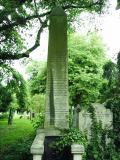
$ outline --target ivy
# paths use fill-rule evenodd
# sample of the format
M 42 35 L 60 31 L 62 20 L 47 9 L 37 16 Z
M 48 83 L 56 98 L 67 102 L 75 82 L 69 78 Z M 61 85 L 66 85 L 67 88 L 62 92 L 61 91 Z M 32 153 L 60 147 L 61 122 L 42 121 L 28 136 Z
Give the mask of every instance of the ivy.
M 86 160 L 109 160 L 107 159 L 112 160 L 116 160 L 120 159 L 120 155 L 116 149 L 114 142 L 114 138 L 113 138 L 114 136 L 113 131 L 107 128 L 103 129 L 102 124 L 102 122 L 97 122 L 97 121 L 94 108 L 92 107 L 94 106 L 90 106 L 89 108 L 89 112 L 91 113 L 92 124 L 91 125 L 91 137 L 87 147 L 86 148 L 86 156 L 83 158 Z
M 87 142 L 87 138 L 85 134 L 82 133 L 79 129 L 75 128 L 69 128 L 71 129 L 67 129 L 63 131 L 62 135 L 58 141 L 54 143 L 54 141 L 51 145 L 51 147 L 55 148 L 59 148 L 57 149 L 60 150 L 60 151 L 69 146 L 70 146 L 75 143 L 84 145 L 85 146 Z

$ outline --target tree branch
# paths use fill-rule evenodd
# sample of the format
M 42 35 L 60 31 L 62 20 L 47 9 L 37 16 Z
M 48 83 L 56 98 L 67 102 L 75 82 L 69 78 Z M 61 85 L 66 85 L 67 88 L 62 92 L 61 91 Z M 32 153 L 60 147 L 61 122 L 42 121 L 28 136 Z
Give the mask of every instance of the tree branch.
M 11 28 L 16 27 L 14 26 L 24 25 L 30 20 L 38 18 L 43 18 L 41 17 L 47 16 L 52 12 L 50 11 L 43 13 L 39 15 L 37 14 L 29 16 L 25 18 L 21 18 L 21 17 L 17 19 L 15 19 L 17 20 L 9 24 L 5 24 L 0 27 L 0 32 L 3 31 L 4 31 Z M 75 8 L 81 9 L 84 8 L 82 9 L 89 8 L 90 8 L 96 5 L 101 5 L 104 3 L 100 1 L 96 1 L 98 2 L 87 4 L 89 5 L 86 5 L 82 4 L 84 5 L 79 4 L 73 5 L 75 4 L 69 4 L 61 7 L 65 10 Z
M 99 1 L 96 1 L 96 2 L 88 4 L 89 5 L 85 5 L 83 2 L 83 5 L 79 4 L 73 5 L 75 4 L 69 4 L 62 7 L 64 10 L 71 9 L 71 8 L 76 9 L 76 8 L 81 9 L 83 8 L 84 10 L 86 8 L 87 9 L 97 5 L 101 5 L 99 6 L 103 5 L 103 2 Z
M 8 39 L 5 37 L 4 39 L 0 40 L 0 43 L 4 42 Z
M 44 13 L 43 13 L 39 15 L 34 15 L 24 18 L 20 18 L 16 19 L 16 21 L 9 24 L 5 24 L 0 27 L 0 32 L 3 31 L 4 31 L 11 28 L 16 27 L 14 26 L 24 25 L 30 20 L 38 18 L 41 18 L 50 14 L 52 12 L 49 11 Z
M 4 52 L 5 53 L 0 53 L 0 59 L 4 61 L 5 60 L 15 60 L 27 57 L 29 57 L 29 54 L 37 48 L 40 44 L 40 36 L 44 28 L 48 26 L 47 25 L 48 18 L 46 18 L 46 19 L 42 24 L 39 30 L 38 31 L 36 38 L 35 44 L 33 46 L 23 53 L 17 54 L 10 53 Z

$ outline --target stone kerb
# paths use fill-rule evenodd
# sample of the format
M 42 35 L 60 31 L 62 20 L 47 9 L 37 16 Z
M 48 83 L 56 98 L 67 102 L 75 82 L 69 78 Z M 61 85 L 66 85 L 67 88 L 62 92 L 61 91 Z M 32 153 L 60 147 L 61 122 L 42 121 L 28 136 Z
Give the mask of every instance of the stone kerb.
M 31 152 L 33 155 L 33 160 L 42 160 L 42 156 L 44 152 L 44 146 L 45 134 L 43 133 L 38 133 L 35 138 L 31 147 Z

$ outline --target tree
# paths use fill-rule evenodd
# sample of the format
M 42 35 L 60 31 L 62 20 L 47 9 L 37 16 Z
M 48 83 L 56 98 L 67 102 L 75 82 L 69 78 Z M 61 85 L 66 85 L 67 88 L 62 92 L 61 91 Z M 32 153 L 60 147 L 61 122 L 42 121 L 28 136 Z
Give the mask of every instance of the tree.
M 48 27 L 48 18 L 51 12 L 54 7 L 60 4 L 65 11 L 68 15 L 68 20 L 69 24 L 73 22 L 74 17 L 84 10 L 100 12 L 101 11 L 103 6 L 104 6 L 104 0 L 91 1 L 81 0 L 75 0 L 77 1 L 71 0 L 72 1 L 64 0 L 58 0 L 60 1 L 54 0 L 49 1 L 45 0 L 44 1 L 38 0 L 39 1 L 31 0 L 11 0 L 9 1 L 5 0 L 1 0 L 0 5 L 0 14 L 2 15 L 0 18 L 0 44 L 1 42 L 0 51 L 0 65 L 2 66 L 8 64 L 8 60 L 9 61 L 26 57 L 29 57 L 29 54 L 39 46 L 40 38 L 40 36 L 44 28 Z M 33 45 L 34 46 L 31 46 L 27 45 L 25 39 L 22 35 L 26 35 L 24 37 L 27 35 L 28 29 L 30 33 L 28 37 L 30 38 L 32 36 L 30 31 L 34 29 L 32 28 L 36 28 L 36 32 L 35 41 Z
M 34 113 L 38 113 L 42 112 L 43 114 L 45 107 L 45 98 L 44 94 L 36 94 L 32 96 L 31 96 L 29 109 L 33 111 Z
M 16 96 L 17 95 L 13 94 L 11 95 L 12 99 L 11 103 L 9 105 L 8 109 L 9 113 L 8 118 L 8 125 L 11 125 L 13 122 L 13 117 L 14 111 L 18 109 L 19 107 Z
M 8 107 L 10 103 L 12 100 L 11 94 L 7 87 L 4 86 L 0 84 L 0 112 L 6 112 L 8 109 Z M 1 93 L 2 93 L 2 94 L 1 95 Z
M 120 0 L 117 0 L 117 9 L 119 9 L 120 7 Z
M 102 103 L 103 103 L 108 99 L 113 98 L 113 95 L 116 94 L 116 87 L 117 73 L 118 73 L 117 69 L 117 65 L 113 62 L 110 60 L 106 62 L 103 67 L 103 76 L 104 80 L 102 86 L 100 90 L 101 94 L 101 97 L 100 98 Z
M 102 84 L 103 79 L 102 76 L 102 67 L 105 62 L 105 48 L 103 44 L 102 45 L 102 40 L 95 34 L 90 34 L 86 36 L 79 36 L 74 34 L 69 37 L 69 68 L 69 89 L 71 104 L 75 106 L 80 103 L 81 107 L 87 105 L 92 102 L 94 102 L 98 99 L 100 94 L 99 91 L 100 88 Z
M 113 126 L 111 138 L 112 138 L 113 144 L 112 148 L 114 149 L 115 147 L 115 153 L 116 151 L 117 155 L 120 155 L 120 135 L 118 133 L 120 129 L 120 53 L 118 53 L 117 62 L 117 64 L 116 64 L 112 62 L 107 62 L 104 67 L 104 72 L 103 76 L 106 78 L 106 82 L 103 86 L 102 91 L 102 101 L 106 103 L 105 104 L 106 108 L 109 108 L 113 113 Z
M 29 101 L 30 105 L 29 106 L 29 110 L 31 114 L 31 118 L 34 128 L 37 128 L 41 126 L 42 128 L 44 125 L 44 120 L 45 106 L 45 95 L 43 94 L 34 94 L 36 95 L 31 95 Z
M 9 110 L 9 115 L 8 124 L 10 124 L 12 123 L 13 111 L 14 107 L 12 107 L 11 103 L 16 100 L 13 100 L 16 98 L 18 105 L 19 105 L 18 110 L 21 111 L 25 110 L 25 103 L 26 91 L 25 82 L 23 78 L 18 72 L 8 65 L 3 63 L 3 64 L 0 65 L 0 71 L 1 69 L 0 76 L 0 106 L 0 110 L 3 112 L 5 112 Z
M 86 105 L 91 102 L 95 102 L 99 96 L 100 95 L 99 90 L 101 87 L 103 79 L 102 75 L 103 73 L 102 67 L 105 61 L 105 54 L 104 56 L 105 50 L 101 40 L 96 34 L 92 34 L 85 36 L 79 36 L 75 34 L 71 34 L 68 39 L 68 48 L 69 58 L 68 65 L 69 63 L 68 69 L 69 83 L 70 103 L 72 105 L 76 106 L 77 104 L 81 104 L 81 106 Z M 41 66 L 36 63 L 35 63 L 31 65 L 32 70 L 29 69 L 30 77 L 29 82 L 30 90 L 32 95 L 40 93 L 45 93 L 46 85 L 46 77 L 47 71 L 46 73 L 46 68 L 42 70 L 37 66 Z
M 55 6 L 59 5 L 63 6 L 62 7 L 68 15 L 68 22 L 71 24 L 75 16 L 84 10 L 99 12 L 101 11 L 105 3 L 105 0 L 98 0 L 94 1 L 88 0 L 90 1 L 82 0 L 75 0 L 77 1 L 71 0 L 72 1 L 66 0 L 49 0 L 51 1 L 45 0 L 37 0 L 39 1 L 31 0 L 11 0 L 9 1 L 5 0 L 1 0 L 0 5 L 0 14 L 2 15 L 0 18 L 0 41 L 1 45 L 0 50 L 0 61 L 2 61 L 18 59 L 26 57 L 29 57 L 29 54 L 40 45 L 39 43 L 41 32 L 42 34 L 43 29 L 47 27 L 48 17 L 50 15 L 51 11 Z M 22 32 L 26 33 L 26 31 L 35 28 L 36 25 L 36 36 L 34 44 L 30 47 L 25 45 L 25 42 L 21 35 Z
M 40 94 L 44 94 L 46 89 L 46 74 L 47 74 L 46 70 L 47 70 L 46 66 L 46 62 L 38 62 L 31 60 L 33 61 L 30 61 L 27 67 L 27 72 L 29 77 L 28 82 L 29 90 L 31 95 Z

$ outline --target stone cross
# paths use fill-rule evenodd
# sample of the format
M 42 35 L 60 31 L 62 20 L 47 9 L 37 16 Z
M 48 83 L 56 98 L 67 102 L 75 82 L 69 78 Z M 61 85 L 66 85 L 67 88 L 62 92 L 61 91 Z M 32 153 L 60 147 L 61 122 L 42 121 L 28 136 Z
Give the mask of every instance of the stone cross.
M 48 55 L 47 68 L 47 78 L 46 97 L 46 104 L 45 123 L 45 128 L 53 127 L 62 128 L 68 128 L 69 125 L 68 120 L 69 109 L 68 106 L 68 64 L 67 45 L 67 17 L 64 11 L 61 7 L 56 7 L 52 12 L 50 16 L 49 33 Z

